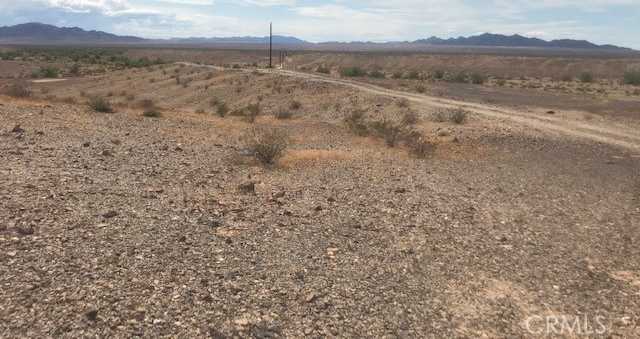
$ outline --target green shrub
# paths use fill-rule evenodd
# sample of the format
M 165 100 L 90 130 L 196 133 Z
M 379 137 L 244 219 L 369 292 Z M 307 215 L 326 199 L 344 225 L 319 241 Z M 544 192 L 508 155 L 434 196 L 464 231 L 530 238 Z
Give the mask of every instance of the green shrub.
M 88 106 L 93 110 L 97 112 L 106 113 L 111 113 L 114 111 L 112 107 L 110 102 L 106 99 L 102 97 L 98 96 L 94 96 L 90 98 L 88 102 Z
M 594 81 L 594 77 L 592 73 L 587 72 L 583 72 L 579 75 L 578 80 L 579 78 L 580 82 L 587 83 L 591 83 Z
M 392 76 L 393 79 L 399 79 L 403 78 L 403 73 L 398 71 L 397 71 L 393 73 Z
M 625 72 L 624 77 L 624 83 L 629 85 L 640 86 L 640 70 L 631 70 L 633 71 L 629 71 Z
M 445 72 L 441 70 L 435 70 L 432 75 L 434 79 L 440 80 L 444 78 L 445 74 Z
M 340 72 L 342 76 L 347 77 L 361 77 L 366 75 L 367 73 L 362 69 L 356 66 L 352 67 L 343 68 Z

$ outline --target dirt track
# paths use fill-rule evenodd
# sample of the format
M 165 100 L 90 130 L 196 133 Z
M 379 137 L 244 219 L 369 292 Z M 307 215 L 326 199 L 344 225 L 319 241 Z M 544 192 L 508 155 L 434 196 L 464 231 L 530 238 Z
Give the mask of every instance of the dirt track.
M 266 73 L 275 72 L 282 75 L 346 86 L 373 94 L 398 98 L 404 98 L 413 102 L 430 107 L 447 108 L 461 107 L 491 118 L 510 121 L 544 131 L 551 131 L 574 137 L 581 138 L 626 148 L 636 151 L 640 151 L 640 135 L 638 128 L 617 125 L 613 127 L 611 123 L 603 124 L 591 121 L 579 121 L 576 112 L 571 112 L 562 116 L 553 116 L 546 114 L 547 110 L 537 110 L 537 112 L 529 113 L 517 110 L 477 103 L 473 103 L 393 90 L 361 82 L 288 70 L 259 70 Z M 201 65 L 183 62 L 183 64 L 195 67 L 204 67 L 219 70 L 224 69 L 216 66 Z

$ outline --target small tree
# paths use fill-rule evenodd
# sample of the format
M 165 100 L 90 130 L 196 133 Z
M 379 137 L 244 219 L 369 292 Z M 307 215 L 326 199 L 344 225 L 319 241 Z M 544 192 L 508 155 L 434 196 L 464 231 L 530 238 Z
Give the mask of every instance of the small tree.
M 629 85 L 640 86 L 640 70 L 631 70 L 633 71 L 629 71 L 625 72 L 624 77 L 624 83 Z

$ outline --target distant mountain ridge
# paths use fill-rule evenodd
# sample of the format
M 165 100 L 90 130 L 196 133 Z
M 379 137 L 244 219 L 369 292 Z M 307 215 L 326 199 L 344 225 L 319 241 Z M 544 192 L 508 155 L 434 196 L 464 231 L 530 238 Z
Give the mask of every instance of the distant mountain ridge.
M 132 36 L 120 36 L 99 31 L 87 31 L 77 27 L 60 27 L 39 23 L 26 23 L 13 26 L 0 27 L 0 43 L 52 44 L 59 43 L 138 44 L 166 44 L 203 45 L 264 44 L 269 42 L 269 36 L 261 37 L 250 36 L 238 37 L 213 37 L 209 38 L 201 37 L 161 39 L 148 39 Z M 475 36 L 444 39 L 433 37 L 413 41 L 380 43 L 356 41 L 352 42 L 331 42 L 313 43 L 291 36 L 273 36 L 273 43 L 279 45 L 287 45 L 300 47 L 325 46 L 397 46 L 397 48 L 416 46 L 446 46 L 495 47 L 528 48 L 553 48 L 622 51 L 633 51 L 632 49 L 609 45 L 598 45 L 585 40 L 576 40 L 566 39 L 547 41 L 537 38 L 531 38 L 515 34 L 510 36 L 498 34 L 485 33 Z
M 38 23 L 28 23 L 17 25 L 0 27 L 0 42 L 22 42 L 26 43 L 31 42 L 85 42 L 108 43 L 129 43 L 144 42 L 146 39 L 130 36 L 120 36 L 99 31 L 87 31 L 77 27 L 60 27 Z
M 485 33 L 475 36 L 444 39 L 436 37 L 431 37 L 427 39 L 416 40 L 415 43 L 444 46 L 475 46 L 498 47 L 524 47 L 547 48 L 560 48 L 583 49 L 620 49 L 629 50 L 631 49 L 610 45 L 598 45 L 585 40 L 580 40 L 564 39 L 547 41 L 537 38 L 529 38 L 517 34 L 509 36 L 498 34 Z

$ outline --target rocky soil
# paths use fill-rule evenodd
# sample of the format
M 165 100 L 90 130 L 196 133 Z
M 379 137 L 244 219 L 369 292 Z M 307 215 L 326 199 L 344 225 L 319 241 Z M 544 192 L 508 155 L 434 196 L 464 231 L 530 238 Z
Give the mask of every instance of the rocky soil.
M 318 114 L 283 121 L 261 116 L 256 123 L 288 130 L 294 143 L 275 168 L 265 168 L 239 155 L 237 137 L 250 125 L 238 118 L 183 112 L 174 107 L 159 119 L 143 118 L 138 110 L 121 108 L 114 114 L 92 113 L 83 105 L 0 98 L 0 337 L 350 337 L 417 338 L 539 337 L 525 326 L 528 318 L 552 315 L 604 317 L 607 337 L 639 337 L 640 295 L 640 154 L 597 143 L 580 141 L 473 116 L 465 126 L 425 123 L 420 126 L 425 133 L 440 134 L 437 152 L 426 159 L 415 158 L 401 148 L 388 148 L 378 140 L 353 136 L 334 114 Z

